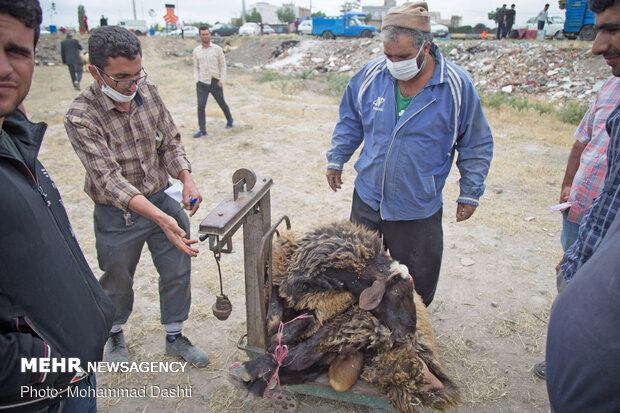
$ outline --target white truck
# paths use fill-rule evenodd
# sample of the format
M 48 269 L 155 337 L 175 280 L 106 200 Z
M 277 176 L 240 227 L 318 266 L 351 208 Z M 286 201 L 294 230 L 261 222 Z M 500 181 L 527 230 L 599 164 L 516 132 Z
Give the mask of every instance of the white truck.
M 120 19 L 118 25 L 127 29 L 133 32 L 137 35 L 146 35 L 149 31 L 149 29 L 146 20 L 140 20 Z

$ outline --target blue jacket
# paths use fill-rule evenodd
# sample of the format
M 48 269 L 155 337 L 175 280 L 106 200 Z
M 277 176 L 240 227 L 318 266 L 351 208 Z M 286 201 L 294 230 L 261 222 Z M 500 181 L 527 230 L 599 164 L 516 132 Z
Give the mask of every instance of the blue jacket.
M 382 220 L 411 220 L 428 218 L 442 207 L 442 190 L 452 165 L 456 149 L 460 153 L 456 163 L 461 175 L 459 202 L 476 205 L 485 188 L 484 183 L 492 157 L 493 145 L 492 135 L 472 80 L 464 69 L 445 59 L 436 45 L 432 44 L 431 51 L 435 58 L 436 65 L 431 79 L 412 101 L 402 116 L 397 120 L 396 95 L 397 81 L 387 69 L 385 56 L 373 60 L 353 77 L 347 87 L 340 106 L 339 119 L 332 136 L 332 147 L 327 153 L 328 169 L 341 169 L 363 141 L 364 145 L 355 166 L 357 173 L 355 187 L 361 199 L 372 208 L 380 211 Z

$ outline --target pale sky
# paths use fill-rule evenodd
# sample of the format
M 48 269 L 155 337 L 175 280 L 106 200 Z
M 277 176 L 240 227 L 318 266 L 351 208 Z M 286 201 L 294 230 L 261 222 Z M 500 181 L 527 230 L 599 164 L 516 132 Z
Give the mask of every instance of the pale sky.
M 132 1 L 135 2 L 136 18 L 146 20 L 149 25 L 158 22 L 163 25 L 164 21 L 165 4 L 175 4 L 175 14 L 187 23 L 202 21 L 213 23 L 217 21 L 229 22 L 231 18 L 241 16 L 242 0 L 164 0 L 160 1 L 144 0 L 55 0 L 56 14 L 52 16 L 50 12 L 51 0 L 39 0 L 44 13 L 43 25 L 54 24 L 58 26 L 77 27 L 77 4 L 83 4 L 91 27 L 97 27 L 102 14 L 106 16 L 109 24 L 117 24 L 119 19 L 133 19 Z M 430 11 L 440 11 L 443 19 L 449 19 L 451 15 L 459 15 L 463 17 L 463 24 L 472 26 L 478 23 L 483 23 L 492 28 L 494 23 L 487 18 L 487 13 L 504 4 L 493 0 L 427 0 Z M 340 7 L 346 0 L 292 0 L 295 5 L 310 8 L 313 12 L 322 11 L 329 15 L 338 15 Z M 517 16 L 516 22 L 520 23 L 537 14 L 544 6 L 546 0 L 515 0 Z M 559 9 L 557 0 L 550 0 L 549 16 L 564 16 L 564 11 Z M 362 6 L 376 6 L 383 5 L 383 0 L 362 0 Z M 291 0 L 260 0 L 278 6 L 291 2 Z M 245 0 L 246 10 L 253 4 L 258 0 Z M 148 13 L 151 8 L 157 14 L 152 20 Z M 397 0 L 397 5 L 401 5 L 405 1 Z M 509 0 L 508 7 L 512 4 Z

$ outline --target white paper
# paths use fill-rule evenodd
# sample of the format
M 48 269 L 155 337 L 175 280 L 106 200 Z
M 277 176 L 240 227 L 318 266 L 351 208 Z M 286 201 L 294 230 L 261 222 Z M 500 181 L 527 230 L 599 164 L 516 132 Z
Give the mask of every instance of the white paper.
M 551 212 L 562 211 L 563 211 L 572 206 L 572 202 L 570 201 L 555 205 L 550 207 L 551 211 Z
M 169 196 L 176 201 L 180 203 L 183 201 L 183 197 L 182 193 L 183 189 L 183 184 L 179 182 L 174 184 L 167 188 L 164 192 Z

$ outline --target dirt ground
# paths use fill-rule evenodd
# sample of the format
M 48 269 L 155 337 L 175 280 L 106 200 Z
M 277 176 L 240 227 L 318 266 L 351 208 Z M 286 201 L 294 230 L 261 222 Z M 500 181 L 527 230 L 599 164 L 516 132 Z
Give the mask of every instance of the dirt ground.
M 575 127 L 535 113 L 485 110 L 495 138 L 495 152 L 487 182 L 487 190 L 473 218 L 458 225 L 454 219 L 459 176 L 455 166 L 444 191 L 444 258 L 437 294 L 429 309 L 442 364 L 462 390 L 464 402 L 455 412 L 549 412 L 545 383 L 532 375 L 532 366 L 543 359 L 549 306 L 555 296 L 554 267 L 561 256 L 560 239 L 561 217 L 548 211 L 558 201 L 562 176 Z M 321 223 L 348 217 L 355 173 L 350 162 L 344 170 L 344 189 L 334 194 L 324 180 L 325 154 L 337 116 L 338 99 L 299 87 L 295 94 L 284 95 L 275 83 L 257 83 L 255 74 L 241 69 L 230 69 L 224 92 L 236 123 L 229 131 L 219 107 L 210 99 L 207 109 L 207 137 L 193 140 L 192 135 L 197 129 L 194 80 L 187 58 L 161 54 L 158 39 L 144 39 L 144 67 L 158 87 L 183 136 L 183 142 L 193 166 L 193 175 L 206 201 L 191 220 L 194 239 L 201 221 L 222 201 L 231 195 L 231 177 L 236 168 L 248 168 L 275 181 L 271 192 L 272 218 L 288 214 L 294 230 L 305 231 Z M 206 243 L 200 243 L 200 255 L 192 261 L 193 304 L 184 332 L 211 356 L 211 364 L 205 369 L 189 368 L 183 373 L 111 373 L 98 375 L 99 388 L 118 389 L 157 385 L 163 388 L 192 387 L 191 397 L 103 398 L 98 401 L 100 412 L 273 412 L 269 400 L 248 400 L 226 380 L 228 366 L 246 356 L 235 345 L 245 330 L 244 287 L 242 239 L 240 231 L 233 239 L 235 251 L 222 256 L 223 288 L 232 301 L 233 311 L 228 321 L 218 321 L 210 312 L 219 288 L 216 263 Z M 93 203 L 82 190 L 84 171 L 67 138 L 61 119 L 75 95 L 65 66 L 36 66 L 33 86 L 25 103 L 30 119 L 49 123 L 40 156 L 59 188 L 78 239 L 95 274 L 101 275 L 97 265 L 92 218 Z M 135 277 L 136 300 L 133 313 L 124 331 L 133 361 L 175 361 L 164 354 L 164 332 L 159 320 L 157 275 L 146 248 Z M 370 408 L 307 396 L 298 396 L 298 412 L 365 412 Z M 83 86 L 92 80 L 86 73 Z

